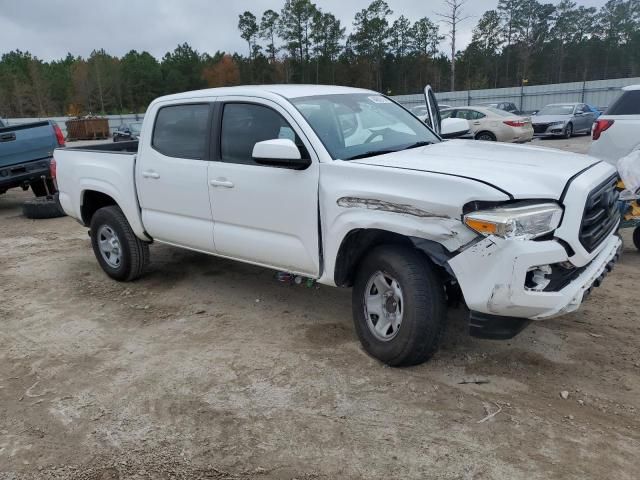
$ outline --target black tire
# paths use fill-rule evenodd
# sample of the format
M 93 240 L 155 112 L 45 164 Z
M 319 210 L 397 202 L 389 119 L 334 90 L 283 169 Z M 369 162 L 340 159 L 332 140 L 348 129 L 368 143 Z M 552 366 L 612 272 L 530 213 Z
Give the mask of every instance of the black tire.
M 33 193 L 36 197 L 43 197 L 48 195 L 52 195 L 56 193 L 55 185 L 52 179 L 46 179 L 46 189 L 44 181 L 36 181 L 30 184 L 31 189 Z
M 640 227 L 636 227 L 633 232 L 633 243 L 637 250 L 640 250 Z
M 59 203 L 57 196 L 46 196 L 42 197 L 37 197 L 24 202 L 22 208 L 23 214 L 26 218 L 33 219 L 46 219 L 63 217 L 66 215 Z
M 570 139 L 573 135 L 573 125 L 570 123 L 569 122 L 565 128 L 564 137 L 566 139 Z
M 406 366 L 420 364 L 427 360 L 436 352 L 445 329 L 446 321 L 446 302 L 444 286 L 434 268 L 424 256 L 412 248 L 395 245 L 383 245 L 372 250 L 359 265 L 353 289 L 352 307 L 355 329 L 365 351 L 373 357 L 391 366 Z M 369 325 L 369 315 L 365 306 L 367 297 L 372 292 L 367 290 L 373 277 L 379 272 L 391 276 L 396 280 L 402 290 L 402 321 L 394 337 L 388 340 L 380 340 Z
M 107 206 L 96 211 L 91 220 L 90 229 L 91 240 L 94 253 L 102 269 L 112 278 L 119 281 L 132 281 L 142 276 L 149 261 L 149 251 L 148 244 L 137 237 L 119 207 L 115 206 Z M 101 251 L 98 237 L 103 227 L 114 233 L 118 244 L 120 263 L 115 266 L 109 264 Z
M 484 141 L 497 141 L 497 140 L 494 134 L 490 132 L 486 131 L 482 131 L 477 134 L 476 135 L 475 139 L 477 140 Z

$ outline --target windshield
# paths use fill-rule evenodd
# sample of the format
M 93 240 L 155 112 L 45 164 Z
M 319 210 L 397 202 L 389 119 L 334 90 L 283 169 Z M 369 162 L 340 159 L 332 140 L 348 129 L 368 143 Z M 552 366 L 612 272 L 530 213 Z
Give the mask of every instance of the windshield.
M 131 123 L 130 126 L 130 130 L 135 134 L 139 134 L 141 130 L 142 125 L 141 121 L 140 123 Z
M 291 101 L 309 123 L 318 136 L 333 159 L 347 160 L 372 156 L 424 145 L 441 141 L 423 122 L 384 96 L 364 93 L 365 94 L 338 94 L 295 98 Z
M 537 115 L 572 115 L 574 110 L 574 105 L 547 105 L 539 111 Z

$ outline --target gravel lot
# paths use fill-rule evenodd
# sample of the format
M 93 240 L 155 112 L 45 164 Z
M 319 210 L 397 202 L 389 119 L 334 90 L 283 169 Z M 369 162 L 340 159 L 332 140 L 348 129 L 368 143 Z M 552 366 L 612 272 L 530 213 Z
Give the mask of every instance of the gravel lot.
M 14 191 L 0 198 L 0 406 L 0 479 L 292 478 L 505 479 L 636 479 L 640 470 L 640 331 L 637 289 L 640 282 L 640 258 L 625 232 L 626 253 L 615 271 L 578 313 L 533 325 L 510 342 L 479 340 L 468 337 L 463 310 L 453 311 L 443 348 L 430 363 L 407 369 L 386 368 L 363 353 L 352 328 L 349 290 L 282 285 L 271 271 L 160 245 L 151 246 L 152 264 L 146 278 L 131 284 L 119 284 L 104 276 L 93 256 L 86 230 L 70 218 L 30 221 L 20 215 L 20 204 L 31 194 Z M 588 138 L 534 142 L 547 146 L 586 151 Z

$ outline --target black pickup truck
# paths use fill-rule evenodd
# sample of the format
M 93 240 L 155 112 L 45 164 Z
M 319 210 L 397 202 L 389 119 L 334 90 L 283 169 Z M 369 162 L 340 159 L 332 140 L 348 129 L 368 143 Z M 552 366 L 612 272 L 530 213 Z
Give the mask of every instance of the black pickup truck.
M 25 203 L 23 209 L 24 214 L 31 218 L 49 218 L 62 215 L 55 196 L 56 191 L 54 182 L 51 176 L 51 161 L 54 149 L 65 145 L 64 135 L 58 125 L 51 120 L 8 126 L 4 121 L 0 120 L 0 195 L 12 188 L 21 188 L 25 190 L 31 188 L 36 198 Z

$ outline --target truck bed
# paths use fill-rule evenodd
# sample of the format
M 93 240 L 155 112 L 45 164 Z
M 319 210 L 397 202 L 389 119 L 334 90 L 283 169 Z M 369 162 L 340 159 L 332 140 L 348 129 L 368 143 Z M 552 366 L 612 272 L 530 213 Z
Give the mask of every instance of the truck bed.
M 67 214 L 85 224 L 83 216 L 83 205 L 85 201 L 85 195 L 94 195 L 97 191 L 111 198 L 123 211 L 135 233 L 142 238 L 146 237 L 140 216 L 135 181 L 135 166 L 138 141 L 119 142 L 87 146 L 56 149 L 54 156 L 56 162 L 59 197 L 60 203 Z

